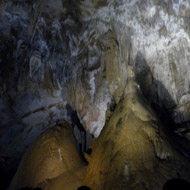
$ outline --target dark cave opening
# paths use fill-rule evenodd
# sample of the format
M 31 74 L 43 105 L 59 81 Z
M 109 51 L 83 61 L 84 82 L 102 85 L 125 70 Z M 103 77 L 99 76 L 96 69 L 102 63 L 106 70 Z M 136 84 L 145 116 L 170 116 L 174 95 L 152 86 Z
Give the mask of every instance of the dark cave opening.
M 172 180 L 168 180 L 165 184 L 164 183 L 163 190 L 171 190 L 176 189 L 185 190 L 189 190 L 190 188 L 190 183 L 188 181 L 181 179 L 170 179 Z

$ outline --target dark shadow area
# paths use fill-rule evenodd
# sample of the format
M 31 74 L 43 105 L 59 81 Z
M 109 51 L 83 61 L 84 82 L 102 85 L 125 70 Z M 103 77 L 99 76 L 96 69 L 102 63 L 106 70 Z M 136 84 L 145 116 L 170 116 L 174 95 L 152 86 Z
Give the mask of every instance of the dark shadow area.
M 184 155 L 188 160 L 189 158 L 185 155 L 190 154 L 189 145 L 190 144 L 188 140 L 184 137 L 177 135 L 177 134 L 173 132 L 180 127 L 184 125 L 183 124 L 180 126 L 174 122 L 174 118 L 173 117 L 176 106 L 175 102 L 168 91 L 165 87 L 159 80 L 155 79 L 149 66 L 143 55 L 140 51 L 138 51 L 134 62 L 134 67 L 135 77 L 137 82 L 140 86 L 142 92 L 144 96 L 153 109 L 156 113 L 160 121 L 164 124 L 165 128 L 166 129 L 163 129 L 168 135 L 171 139 L 170 140 L 174 142 L 178 141 L 178 146 L 176 147 L 175 148 Z M 183 115 L 183 112 L 179 114 Z
M 136 56 L 134 65 L 135 77 L 137 82 L 140 86 L 142 92 L 144 96 L 152 107 L 156 112 L 159 119 L 165 123 L 165 126 L 168 126 L 173 132 L 177 127 L 172 117 L 172 113 L 171 110 L 172 110 L 176 107 L 176 103 L 175 102 L 165 87 L 159 80 L 155 79 L 149 66 L 143 55 L 140 51 L 138 51 Z
M 181 179 L 170 179 L 172 180 L 168 180 L 165 184 L 164 183 L 163 190 L 173 190 L 175 189 L 178 190 L 176 189 L 181 190 L 190 190 L 190 183 L 185 180 Z
M 82 186 L 76 189 L 79 190 L 90 190 L 92 189 L 86 186 Z
M 187 117 L 184 112 L 176 111 L 177 106 L 176 103 L 168 91 L 162 83 L 153 76 L 152 72 L 143 55 L 140 51 L 138 51 L 135 60 L 134 67 L 136 79 L 137 83 L 139 84 L 144 95 L 155 109 L 157 110 L 158 116 L 162 117 L 164 114 L 164 118 L 167 117 L 167 121 L 168 120 L 172 121 L 172 125 L 174 131 L 175 130 L 182 127 L 190 125 L 190 119 L 185 120 L 183 119 Z M 188 133 L 189 131 L 188 129 L 183 131 L 183 133 Z
M 153 106 L 155 106 L 160 109 L 161 113 L 164 112 L 168 112 L 168 110 L 173 110 L 171 109 L 175 108 L 176 104 L 175 102 L 168 91 L 164 86 L 159 80 L 155 79 L 150 68 L 145 59 L 142 53 L 139 51 L 136 56 L 134 65 L 135 73 L 136 80 L 138 84 L 139 84 L 144 95 Z
M 77 144 L 78 147 L 81 154 L 86 151 L 86 132 L 78 117 L 77 112 L 75 110 L 74 111 L 70 105 L 67 105 L 66 108 L 67 108 L 68 116 L 70 116 L 70 117 L 72 124 L 74 136 L 76 140 Z M 79 133 L 77 134 L 76 130 L 78 130 Z
M 21 189 L 18 190 L 42 190 L 42 189 L 38 187 L 37 188 L 33 188 L 25 187 Z
M 91 147 L 90 149 L 89 147 L 86 152 L 88 155 L 91 155 L 92 151 Z
M 9 171 L 6 167 L 6 164 L 4 164 L 4 165 L 0 163 L 0 190 L 6 190 L 8 187 L 16 172 L 18 167 L 18 165 L 20 161 L 20 159 L 18 159 L 13 163 L 11 162 L 9 162 L 9 164 L 11 163 L 11 167 L 12 166 L 10 170 Z M 8 159 L 10 158 L 4 157 L 0 155 L 0 159 L 2 163 L 8 163 Z
M 13 176 L 11 174 L 10 178 L 7 174 L 6 176 L 5 173 L 1 167 L 0 168 L 0 179 L 1 179 L 0 183 L 0 187 L 3 189 L 7 189 L 8 188 L 8 184 L 9 184 L 11 179 L 12 179 Z

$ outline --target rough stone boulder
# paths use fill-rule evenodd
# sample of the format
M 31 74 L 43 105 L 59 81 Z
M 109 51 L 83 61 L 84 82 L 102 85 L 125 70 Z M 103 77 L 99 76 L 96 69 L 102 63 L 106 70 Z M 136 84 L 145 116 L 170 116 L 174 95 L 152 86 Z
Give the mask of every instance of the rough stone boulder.
M 72 127 L 68 123 L 64 121 L 59 123 L 58 126 L 50 128 L 44 133 L 39 136 L 28 149 L 25 153 L 22 159 L 19 167 L 16 174 L 13 179 L 10 185 L 9 190 L 19 189 L 25 187 L 29 187 L 33 188 L 38 186 L 41 183 L 49 179 L 54 178 L 67 171 L 79 166 L 83 163 L 81 158 L 76 147 L 75 141 L 72 132 Z
M 70 170 L 62 174 L 55 178 L 48 180 L 44 181 L 40 186 L 43 190 L 76 190 L 82 186 L 83 184 L 83 180 L 85 176 L 86 172 L 86 168 L 85 164 L 81 164 L 81 165 Z
M 89 159 L 89 164 L 85 178 L 84 184 L 94 190 L 115 190 L 117 189 L 124 190 L 128 189 L 133 190 L 161 190 L 167 180 L 174 178 L 180 178 L 188 180 L 190 179 L 190 166 L 188 161 L 182 153 L 173 147 L 176 147 L 177 137 L 174 142 L 172 139 L 172 133 L 167 136 L 167 127 L 162 124 L 157 118 L 154 112 L 143 97 L 138 85 L 135 83 L 133 69 L 129 67 L 128 76 L 127 88 L 125 92 L 124 97 L 117 106 L 111 118 L 103 130 L 98 139 L 93 143 L 91 155 Z

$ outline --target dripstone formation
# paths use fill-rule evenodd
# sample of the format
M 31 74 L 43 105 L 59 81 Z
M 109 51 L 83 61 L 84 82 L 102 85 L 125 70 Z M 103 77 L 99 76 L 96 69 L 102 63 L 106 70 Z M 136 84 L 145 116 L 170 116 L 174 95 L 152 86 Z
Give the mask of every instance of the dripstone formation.
M 186 0 L 70 0 L 9 0 L 0 2 L 0 179 L 0 189 L 5 190 L 11 188 L 73 189 L 82 188 L 102 190 L 123 188 L 134 189 L 161 189 L 168 180 L 175 180 L 171 183 L 177 183 L 183 180 L 188 183 L 190 151 L 189 149 L 190 131 L 190 25 L 189 20 L 190 14 L 190 2 Z

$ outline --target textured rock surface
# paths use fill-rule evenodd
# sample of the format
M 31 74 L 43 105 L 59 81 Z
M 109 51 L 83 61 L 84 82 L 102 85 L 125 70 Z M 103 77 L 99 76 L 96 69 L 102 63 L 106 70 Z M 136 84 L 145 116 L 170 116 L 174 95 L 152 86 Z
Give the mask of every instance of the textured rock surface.
M 128 66 L 128 78 L 125 91 L 113 114 L 100 135 L 95 141 L 92 146 L 92 152 L 88 159 L 88 166 L 82 161 L 77 150 L 72 133 L 72 127 L 65 121 L 59 123 L 60 127 L 56 127 L 49 129 L 38 138 L 26 152 L 22 160 L 19 168 L 11 184 L 9 189 L 18 189 L 22 187 L 39 187 L 45 190 L 74 190 L 84 185 L 95 190 L 112 190 L 119 189 L 124 190 L 127 188 L 131 190 L 153 190 L 160 190 L 169 179 L 176 178 L 180 178 L 189 180 L 190 176 L 190 167 L 189 160 L 187 156 L 188 151 L 184 152 L 185 147 L 179 145 L 175 134 L 171 132 L 169 128 L 165 126 L 158 120 L 156 115 L 144 98 L 139 86 L 135 83 L 135 76 L 132 66 Z
M 94 143 L 92 147 L 92 153 L 89 159 L 89 164 L 84 182 L 88 186 L 95 190 L 112 190 L 119 189 L 123 190 L 128 189 L 133 190 L 147 190 L 151 189 L 158 190 L 162 189 L 167 180 L 179 177 L 183 179 L 189 180 L 190 174 L 190 164 L 186 157 L 175 149 L 177 139 L 172 142 L 172 132 L 169 137 L 166 129 L 158 120 L 153 110 L 148 105 L 144 99 L 137 85 L 134 81 L 134 74 L 129 66 L 129 79 L 127 85 L 126 93 L 124 97 L 117 106 L 110 120 L 105 127 L 99 137 Z
M 45 190 L 75 190 L 79 187 L 82 186 L 84 177 L 86 172 L 86 167 L 85 165 L 81 165 L 81 166 L 76 167 L 71 170 L 68 171 L 62 174 L 57 177 L 50 180 L 46 181 L 40 185 L 41 188 Z
M 189 123 L 190 97 L 189 88 L 190 80 L 189 76 L 190 68 L 189 62 L 190 52 L 189 38 L 190 34 L 189 21 L 190 3 L 186 0 L 167 0 L 163 1 L 155 0 L 86 0 L 82 1 L 68 0 L 35 0 L 31 1 L 21 0 L 12 0 L 4 3 L 0 2 L 0 109 L 0 169 L 2 178 L 7 175 L 12 176 L 24 151 L 37 136 L 60 120 L 65 119 L 72 123 L 67 107 L 69 104 L 75 112 L 86 130 L 94 136 L 98 137 L 106 121 L 110 118 L 115 106 L 120 100 L 126 85 L 127 73 L 127 66 L 133 63 L 137 80 L 143 92 L 155 106 L 160 109 L 160 114 L 168 112 L 177 126 L 171 126 L 180 135 L 189 138 Z
M 15 190 L 19 189 L 23 187 L 32 187 L 30 188 L 38 187 L 40 183 L 44 182 L 44 181 L 49 179 L 54 178 L 65 172 L 83 165 L 83 163 L 76 146 L 72 132 L 72 128 L 69 124 L 65 122 L 58 123 L 60 126 L 53 127 L 49 129 L 37 138 L 34 142 L 28 149 L 24 155 L 22 159 L 19 167 L 16 174 L 13 179 L 9 188 L 11 190 Z

